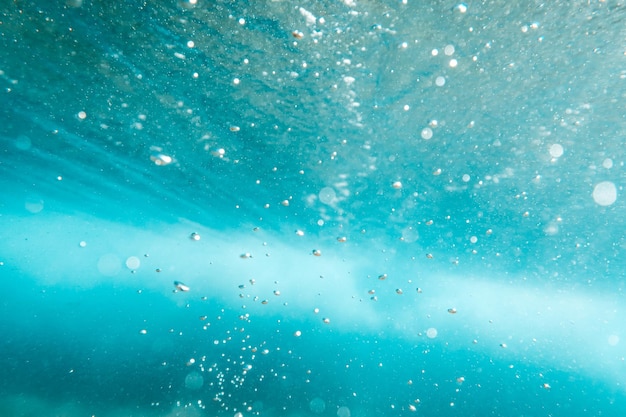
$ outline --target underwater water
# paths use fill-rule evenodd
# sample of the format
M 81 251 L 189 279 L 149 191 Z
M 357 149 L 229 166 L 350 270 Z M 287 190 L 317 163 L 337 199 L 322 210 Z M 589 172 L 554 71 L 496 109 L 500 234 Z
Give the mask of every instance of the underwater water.
M 343 0 L 339 1 L 111 1 L 94 0 L 40 1 L 17 0 L 0 3 L 0 301 L 0 416 L 230 416 L 234 417 L 507 416 L 623 416 L 626 411 L 625 233 L 626 85 L 626 6 L 617 1 L 484 1 L 480 2 Z

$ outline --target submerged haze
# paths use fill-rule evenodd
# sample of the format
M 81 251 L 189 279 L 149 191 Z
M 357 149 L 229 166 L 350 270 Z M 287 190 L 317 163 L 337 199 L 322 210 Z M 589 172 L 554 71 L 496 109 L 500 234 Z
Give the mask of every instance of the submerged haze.
M 626 7 L 617 1 L 485 2 L 409 1 L 131 1 L 69 0 L 65 2 L 12 1 L 0 6 L 0 274 L 4 287 L 0 300 L 0 414 L 4 416 L 339 416 L 622 416 L 626 411 L 626 328 L 624 310 L 626 204 L 624 199 L 626 132 Z

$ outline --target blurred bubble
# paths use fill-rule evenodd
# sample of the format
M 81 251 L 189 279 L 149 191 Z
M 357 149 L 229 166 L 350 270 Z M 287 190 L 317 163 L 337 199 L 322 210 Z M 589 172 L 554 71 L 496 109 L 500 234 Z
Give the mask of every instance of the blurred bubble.
M 140 264 L 141 263 L 139 258 L 134 256 L 132 256 L 126 259 L 125 265 L 126 265 L 128 269 L 135 270 L 139 268 Z
M 28 150 L 31 148 L 32 144 L 31 139 L 25 135 L 21 135 L 16 138 L 14 143 L 16 148 L 20 149 L 21 150 Z
M 326 405 L 323 399 L 316 397 L 310 402 L 309 406 L 311 411 L 316 414 L 320 414 L 324 412 L 326 407 Z
M 429 328 L 428 330 L 427 328 L 426 334 L 428 338 L 433 339 L 437 337 L 438 332 L 436 328 Z
M 322 203 L 327 204 L 329 205 L 334 203 L 336 199 L 336 193 L 334 189 L 330 187 L 325 187 L 320 190 L 320 191 L 318 195 L 319 198 Z
M 44 202 L 43 200 L 36 197 L 29 197 L 25 202 L 25 209 L 29 212 L 34 214 L 38 213 L 42 211 L 44 207 Z
M 408 226 L 402 230 L 402 241 L 406 243 L 412 243 L 418 240 L 419 236 L 419 234 L 417 230 L 411 226 Z
M 196 371 L 191 371 L 185 378 L 185 387 L 190 390 L 196 390 L 200 389 L 203 385 L 204 383 L 204 379 L 202 375 L 198 372 Z
M 350 417 L 351 415 L 350 411 L 348 407 L 343 406 L 338 408 L 337 415 L 339 417 Z
M 120 272 L 121 268 L 121 261 L 116 254 L 105 254 L 100 257 L 97 264 L 97 268 L 99 272 L 103 275 L 108 276 L 115 276 Z

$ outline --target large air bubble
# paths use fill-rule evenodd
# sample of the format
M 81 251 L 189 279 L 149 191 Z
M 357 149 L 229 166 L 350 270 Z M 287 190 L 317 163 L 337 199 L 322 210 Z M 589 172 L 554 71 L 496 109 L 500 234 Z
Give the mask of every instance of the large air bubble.
M 602 206 L 607 206 L 611 205 L 616 202 L 617 196 L 617 190 L 615 184 L 609 181 L 605 181 L 597 184 L 594 189 L 592 194 L 594 201 L 598 204 Z

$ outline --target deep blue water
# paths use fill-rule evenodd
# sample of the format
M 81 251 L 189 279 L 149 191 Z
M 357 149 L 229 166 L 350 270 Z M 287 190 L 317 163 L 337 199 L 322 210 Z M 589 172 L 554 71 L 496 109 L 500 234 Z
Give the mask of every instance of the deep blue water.
M 624 295 L 626 204 L 624 200 L 626 132 L 626 8 L 617 1 L 508 2 L 242 1 L 130 1 L 68 0 L 64 2 L 13 1 L 0 6 L 0 254 L 0 416 L 328 416 L 622 416 L 626 411 Z

